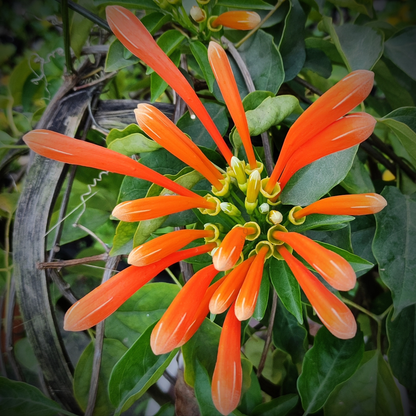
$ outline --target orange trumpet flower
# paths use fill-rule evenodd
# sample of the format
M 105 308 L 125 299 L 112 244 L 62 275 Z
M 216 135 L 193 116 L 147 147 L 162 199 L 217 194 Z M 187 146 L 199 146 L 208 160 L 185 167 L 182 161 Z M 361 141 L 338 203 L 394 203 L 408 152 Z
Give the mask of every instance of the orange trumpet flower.
M 294 232 L 285 232 L 277 231 L 273 233 L 273 237 L 288 244 L 318 272 L 331 286 L 338 290 L 347 291 L 353 288 L 356 282 L 356 275 L 350 264 L 342 257 L 332 251 L 327 249 L 305 236 Z
M 162 259 L 172 253 L 179 250 L 191 242 L 197 239 L 207 237 L 214 237 L 214 230 L 197 230 L 185 229 L 183 230 L 175 231 L 156 238 L 134 248 L 130 253 L 128 257 L 128 263 L 137 266 L 146 266 Z
M 209 252 L 215 247 L 215 243 L 208 244 L 174 253 L 153 264 L 143 267 L 130 266 L 117 274 L 85 296 L 73 305 L 67 312 L 64 319 L 64 329 L 68 331 L 82 331 L 92 327 L 105 319 L 115 311 L 130 297 L 138 290 L 164 269 L 177 262 L 195 256 Z
M 267 245 L 261 247 L 250 267 L 239 292 L 235 304 L 235 314 L 238 320 L 242 321 L 248 319 L 253 315 L 256 305 L 263 273 L 265 258 L 270 249 Z
M 208 48 L 208 56 L 209 62 L 228 109 L 235 124 L 237 130 L 242 140 L 247 156 L 251 170 L 257 168 L 257 164 L 252 145 L 246 117 L 235 79 L 225 51 L 220 45 L 215 42 L 211 41 Z
M 366 193 L 364 194 L 355 194 L 335 196 L 326 198 L 319 200 L 300 210 L 293 213 L 293 217 L 297 220 L 311 214 L 342 215 L 365 215 L 378 213 L 387 205 L 387 201 L 380 195 L 373 193 Z
M 132 53 L 148 65 L 177 92 L 195 113 L 210 134 L 229 164 L 232 154 L 207 111 L 188 82 L 179 70 L 157 44 L 151 35 L 137 17 L 130 11 L 120 6 L 106 6 L 106 12 L 107 20 L 110 27 L 115 35 L 124 46 Z
M 312 104 L 296 121 L 289 130 L 274 170 L 266 187 L 266 191 L 270 193 L 280 176 L 288 161 L 293 154 L 308 141 L 317 134 L 361 103 L 370 93 L 373 85 L 374 73 L 366 70 L 357 70 L 350 73 L 331 88 Z
M 283 246 L 278 246 L 277 250 L 287 263 L 311 304 L 322 322 L 333 335 L 341 339 L 349 339 L 355 336 L 357 328 L 356 322 L 352 313 L 346 305 L 337 297 L 326 288 L 312 273 Z
M 253 29 L 260 23 L 261 19 L 259 15 L 255 12 L 245 11 L 230 11 L 220 14 L 216 19 L 211 22 L 211 26 L 215 28 L 219 26 L 223 26 L 229 28 L 239 30 L 249 30 Z
M 287 163 L 279 180 L 280 186 L 282 190 L 294 173 L 303 167 L 323 157 L 336 152 L 350 148 L 364 141 L 370 136 L 374 129 L 376 121 L 371 115 L 364 113 L 355 113 L 346 116 L 336 121 L 313 137 L 294 153 Z
M 216 167 L 212 163 L 202 152 L 195 143 L 192 142 L 176 125 L 158 109 L 148 104 L 139 104 L 135 110 L 134 110 L 137 122 L 143 131 L 172 154 L 199 172 L 217 189 L 221 189 L 222 185 L 220 181 L 223 177 Z
M 200 196 L 147 167 L 137 162 L 126 156 L 109 149 L 90 143 L 47 130 L 34 130 L 23 136 L 23 139 L 30 149 L 42 156 L 65 163 L 99 169 L 143 179 L 157 184 L 166 188 L 177 194 L 188 197 L 201 198 Z
M 212 264 L 200 270 L 187 282 L 173 301 L 153 330 L 151 336 L 150 344 L 154 354 L 158 355 L 170 352 L 180 344 L 191 325 L 193 324 L 196 313 L 212 280 L 218 272 Z
M 240 344 L 241 330 L 241 323 L 236 317 L 234 310 L 234 305 L 232 305 L 225 319 L 222 329 L 219 345 L 216 365 L 214 370 L 212 382 L 212 397 L 215 407 L 224 415 L 228 415 L 237 407 L 241 397 L 242 381 L 242 373 Z
M 120 203 L 113 210 L 112 215 L 122 221 L 129 222 L 134 222 L 152 219 L 195 208 L 204 208 L 214 210 L 216 206 L 216 204 L 203 198 L 186 197 L 173 195 L 166 196 L 160 196 L 144 198 Z
M 237 296 L 251 265 L 255 258 L 255 256 L 250 257 L 225 276 L 226 278 L 222 285 L 213 294 L 209 304 L 209 310 L 214 314 L 219 314 L 223 312 L 233 303 Z

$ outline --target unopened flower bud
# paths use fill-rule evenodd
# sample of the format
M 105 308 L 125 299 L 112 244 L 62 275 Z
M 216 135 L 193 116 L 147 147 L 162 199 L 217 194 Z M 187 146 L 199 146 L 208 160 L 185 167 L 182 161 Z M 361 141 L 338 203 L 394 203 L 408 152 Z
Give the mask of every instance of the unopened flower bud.
M 231 203 L 227 202 L 222 202 L 220 205 L 222 211 L 226 213 L 227 215 L 232 216 L 240 216 L 241 214 L 241 213 L 236 206 Z
M 270 207 L 267 203 L 264 203 L 259 206 L 259 210 L 261 214 L 265 214 L 269 213 Z
M 206 14 L 204 10 L 197 6 L 192 6 L 190 10 L 190 14 L 194 21 L 198 23 L 201 23 L 206 20 Z
M 280 224 L 282 222 L 283 218 L 282 214 L 278 211 L 274 210 L 271 210 L 268 215 L 268 222 L 275 225 L 278 224 Z

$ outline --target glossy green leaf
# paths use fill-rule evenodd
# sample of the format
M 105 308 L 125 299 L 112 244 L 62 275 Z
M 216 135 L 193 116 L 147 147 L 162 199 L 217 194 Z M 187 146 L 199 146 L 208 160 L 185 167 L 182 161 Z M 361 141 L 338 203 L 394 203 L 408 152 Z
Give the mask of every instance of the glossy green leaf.
M 206 370 L 211 378 L 215 367 L 218 347 L 221 331 L 221 327 L 207 319 L 206 318 L 195 334 L 182 348 L 182 352 L 185 365 L 184 377 L 187 384 L 193 387 L 195 383 L 196 375 L 196 370 L 197 360 Z
M 221 6 L 224 6 L 232 8 L 243 9 L 251 9 L 264 10 L 268 10 L 272 9 L 273 6 L 268 3 L 261 0 L 219 0 L 217 4 Z
M 171 20 L 171 19 L 170 15 L 161 13 L 159 12 L 153 12 L 155 13 L 146 14 L 141 20 L 141 21 L 148 31 L 153 35 L 165 24 Z
M 268 91 L 255 91 L 248 94 L 244 98 L 242 102 L 243 102 L 243 107 L 246 113 L 247 112 L 256 109 L 265 99 L 270 97 L 274 97 L 274 94 Z
M 8 82 L 9 95 L 13 100 L 13 105 L 16 106 L 22 104 L 22 97 L 23 89 L 25 82 L 32 73 L 32 69 L 30 65 L 28 59 L 23 59 L 19 64 L 15 66 L 9 77 Z M 33 66 L 31 62 L 32 68 Z
M 372 17 L 373 15 L 372 5 L 372 1 L 370 0 L 357 1 L 355 0 L 328 0 L 336 6 L 348 8 L 353 11 L 356 12 L 367 15 L 367 16 Z
M 118 415 L 124 410 L 128 408 L 140 397 L 147 391 L 147 389 L 157 381 L 176 354 L 178 350 L 175 350 L 170 353 L 159 355 L 154 355 L 150 347 L 150 341 L 151 333 L 155 325 L 154 323 L 143 333 L 119 360 L 115 366 L 111 374 L 108 387 L 111 402 L 116 408 L 115 414 Z
M 375 219 L 373 215 L 369 215 L 365 216 L 358 216 L 351 224 L 351 242 L 353 249 L 354 253 L 363 258 L 375 264 L 376 262 L 372 250 L 372 244 L 376 228 Z
M 416 116 L 416 107 L 406 107 L 398 109 L 378 120 L 380 122 L 387 126 L 395 135 L 399 140 L 411 158 L 412 163 L 416 166 L 416 135 L 414 123 L 414 119 Z M 410 126 L 406 123 L 410 123 Z
M 269 272 L 271 281 L 280 299 L 284 306 L 297 320 L 301 324 L 303 323 L 301 297 L 300 288 L 298 283 L 286 262 L 278 260 L 273 257 L 269 261 Z
M 399 416 L 403 415 L 403 410 L 399 391 L 396 385 L 390 369 L 379 352 L 375 351 L 366 351 L 359 368 L 351 378 L 336 388 L 329 398 L 324 407 L 325 415 L 350 416 L 362 415 L 371 416 Z
M 400 314 L 393 321 L 391 312 L 386 321 L 389 344 L 388 359 L 394 375 L 412 394 L 416 394 L 416 359 L 415 355 L 416 347 L 416 305 L 412 305 L 402 310 Z
M 64 409 L 57 403 L 43 395 L 39 389 L 26 383 L 13 381 L 3 377 L 0 377 L 0 408 L 4 416 L 25 416 L 29 415 L 34 416 L 53 416 L 59 414 L 63 414 L 71 416 L 75 416 L 74 414 Z
M 106 322 L 105 331 L 106 337 L 117 339 L 129 348 L 145 330 L 151 325 L 160 319 L 179 291 L 179 287 L 175 284 L 161 283 L 149 283 L 139 290 L 131 297 L 115 312 L 107 318 Z
M 141 153 L 152 152 L 163 147 L 154 141 L 149 139 L 143 135 L 139 133 L 134 133 L 118 139 L 113 140 L 108 146 L 109 149 L 125 155 L 130 156 Z
M 298 402 L 298 396 L 294 394 L 290 394 L 281 396 L 268 402 L 262 404 L 256 407 L 253 412 L 253 416 L 274 416 L 278 415 L 281 416 L 285 416 L 293 409 L 294 409 Z
M 192 141 L 198 145 L 211 149 L 215 149 L 217 146 L 198 118 L 191 118 L 188 112 L 183 116 L 181 117 L 177 123 L 178 128 L 191 137 Z M 227 112 L 225 106 L 215 103 L 204 103 L 204 106 L 215 123 L 221 135 L 224 136 L 228 129 L 228 121 Z
M 139 62 L 139 59 L 132 54 L 127 60 L 125 57 L 125 53 L 126 49 L 121 42 L 116 38 L 110 45 L 109 50 L 106 57 L 105 66 L 105 72 L 111 72 L 116 71 L 125 67 L 133 65 Z
M 264 269 L 258 297 L 253 315 L 253 318 L 259 321 L 263 319 L 266 311 L 269 299 L 270 284 L 269 275 L 269 271 L 266 266 Z
M 330 60 L 326 54 L 321 49 L 315 48 L 305 48 L 306 55 L 304 65 L 304 69 L 309 69 L 321 76 L 325 78 L 329 78 L 332 72 L 332 65 Z
M 72 18 L 70 24 L 70 43 L 71 47 L 75 54 L 78 59 L 80 58 L 81 51 L 87 40 L 90 34 L 91 29 L 95 23 L 78 13 L 73 13 Z M 92 13 L 96 13 L 97 11 L 93 0 L 85 0 L 82 2 L 82 6 Z
M 201 69 L 208 86 L 209 91 L 212 92 L 214 83 L 215 82 L 215 78 L 208 60 L 208 53 L 207 49 L 205 45 L 198 41 L 193 41 L 195 42 L 190 42 L 190 49 L 198 64 Z
M 93 415 L 98 416 L 112 415 L 115 408 L 110 402 L 108 390 L 108 382 L 110 378 L 110 374 L 114 366 L 127 350 L 123 344 L 117 340 L 106 338 L 104 341 L 102 352 L 102 359 L 98 384 L 97 397 Z M 91 342 L 84 351 L 81 356 L 76 367 L 74 377 L 74 393 L 77 401 L 82 409 L 85 411 L 88 401 L 93 363 L 94 349 L 94 344 Z
M 238 50 L 242 58 L 246 64 L 254 83 L 256 90 L 266 90 L 276 94 L 284 80 L 285 74 L 284 75 L 283 62 L 280 53 L 277 48 L 271 35 L 270 35 L 259 29 L 256 33 L 240 46 Z
M 341 64 L 343 63 L 343 59 L 338 51 L 337 47 L 331 41 L 320 38 L 310 37 L 305 39 L 305 44 L 306 48 L 312 48 L 317 49 L 325 53 L 325 54 L 331 61 L 335 63 Z M 332 71 L 332 65 L 331 67 L 331 73 Z
M 304 232 L 302 231 L 317 229 L 315 230 L 328 231 L 340 228 L 347 226 L 347 223 L 353 221 L 355 218 L 351 216 L 343 215 L 332 215 L 316 214 L 312 214 L 307 216 L 304 223 L 300 225 L 296 225 L 289 223 L 286 227 L 288 231 L 297 232 Z M 340 227 L 336 226 L 340 225 Z
M 416 282 L 414 277 L 416 270 L 416 194 L 408 196 L 402 194 L 396 187 L 386 187 L 381 194 L 387 201 L 388 205 L 380 212 L 376 216 L 376 221 L 377 227 L 373 245 L 373 252 L 379 266 L 380 276 L 384 283 L 388 286 L 392 293 L 394 308 L 394 313 L 393 320 L 397 317 L 401 310 L 416 303 Z
M 24 337 L 15 342 L 14 347 L 14 353 L 17 360 L 19 364 L 30 371 L 35 373 L 39 371 L 39 364 L 33 350 L 33 348 L 28 338 Z
M 175 416 L 175 408 L 173 404 L 171 403 L 164 403 L 166 404 L 162 405 L 158 412 L 154 415 L 157 416 Z
M 254 370 L 253 366 L 251 366 L 250 379 L 250 385 L 246 391 L 242 393 L 242 397 L 238 409 L 247 415 L 252 413 L 255 407 L 262 403 L 263 401 L 261 388 L 255 371 Z
M 297 320 L 282 304 L 282 302 L 278 302 L 277 306 L 275 322 L 273 328 L 272 336 L 273 344 L 278 348 L 292 356 L 293 363 L 301 363 L 306 352 L 307 340 L 307 332 L 304 326 L 300 325 Z
M 363 164 L 356 154 L 351 168 L 344 180 L 340 183 L 343 188 L 348 192 L 353 194 L 362 193 L 374 193 L 375 189 L 373 184 L 369 172 L 365 168 Z
M 416 64 L 415 40 L 416 34 L 416 28 L 412 25 L 401 30 L 391 37 L 385 44 L 385 48 L 384 55 L 388 58 L 411 78 L 416 81 L 416 74 L 415 70 Z
M 305 235 L 314 240 L 330 244 L 333 246 L 337 247 L 352 253 L 351 234 L 349 222 L 347 226 L 341 229 L 329 231 L 325 231 L 309 230 L 304 233 Z
M 363 356 L 364 348 L 363 336 L 360 331 L 354 338 L 347 340 L 342 340 L 335 337 L 323 326 L 317 333 L 313 347 L 306 353 L 302 368 L 302 372 L 298 380 L 298 389 L 301 397 L 303 409 L 308 413 L 313 413 L 322 408 L 329 396 L 336 386 L 347 380 L 355 372 L 359 365 Z
M 344 179 L 351 167 L 357 150 L 357 145 L 355 147 L 331 154 L 316 161 L 306 166 L 294 174 L 283 190 L 280 197 L 283 204 L 306 206 L 321 198 Z

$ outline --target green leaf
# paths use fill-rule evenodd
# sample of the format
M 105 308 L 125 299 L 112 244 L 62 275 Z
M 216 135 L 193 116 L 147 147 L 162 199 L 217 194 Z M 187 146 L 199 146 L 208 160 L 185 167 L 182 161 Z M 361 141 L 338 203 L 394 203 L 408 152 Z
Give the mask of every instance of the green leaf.
M 149 139 L 143 135 L 139 133 L 134 133 L 118 139 L 113 140 L 108 146 L 109 149 L 125 155 L 130 156 L 141 153 L 152 152 L 163 147 L 154 141 Z
M 367 260 L 375 264 L 376 262 L 372 250 L 372 244 L 376 228 L 375 219 L 373 215 L 368 215 L 364 216 L 358 216 L 351 224 L 351 242 L 353 249 L 354 253 Z
M 171 20 L 171 18 L 169 15 L 158 12 L 154 12 L 146 15 L 141 19 L 142 24 L 144 25 L 149 32 L 153 35 L 165 24 Z
M 155 10 L 159 11 L 160 9 L 158 4 L 152 0 L 94 0 L 95 6 L 119 5 L 131 9 L 136 9 Z
M 252 365 L 251 364 L 250 381 L 250 386 L 242 395 L 241 401 L 238 409 L 244 413 L 242 414 L 251 415 L 255 407 L 262 403 L 263 401 L 261 389 L 258 379 Z
M 363 415 L 370 416 L 399 416 L 403 415 L 403 410 L 399 391 L 396 385 L 390 369 L 378 351 L 366 351 L 360 366 L 353 376 L 348 380 L 336 388 L 329 398 L 324 408 L 326 415 L 349 416 Z
M 326 194 L 344 179 L 352 165 L 355 154 L 357 150 L 357 145 L 355 147 L 331 154 L 316 161 L 304 167 L 294 174 L 283 190 L 281 196 L 281 200 L 283 204 L 306 206 L 316 201 Z
M 333 62 L 338 64 L 342 64 L 344 62 L 343 59 L 338 51 L 337 47 L 331 41 L 320 38 L 310 37 L 305 39 L 305 44 L 306 48 L 312 48 L 317 49 L 325 53 L 326 56 Z M 332 73 L 332 65 L 330 69 Z
M 191 118 L 188 112 L 183 116 L 181 117 L 177 123 L 178 128 L 191 137 L 193 142 L 200 146 L 203 146 L 210 149 L 215 149 L 217 146 L 198 118 Z M 228 129 L 228 120 L 226 107 L 216 103 L 204 103 L 204 106 L 215 123 L 221 135 L 224 136 Z
M 373 16 L 372 4 L 372 0 L 364 0 L 360 1 L 352 0 L 329 0 L 330 2 L 339 7 L 345 7 L 350 9 L 353 11 L 361 13 L 371 17 Z
M 288 231 L 298 232 L 302 232 L 314 229 L 322 231 L 328 231 L 346 227 L 348 222 L 353 221 L 355 217 L 343 215 L 330 215 L 316 214 L 312 214 L 307 216 L 304 223 L 300 225 L 294 225 L 290 222 L 286 227 Z
M 167 82 L 164 81 L 156 72 L 152 72 L 150 77 L 151 91 L 151 101 L 154 102 L 161 96 L 168 86 Z M 179 65 L 180 59 L 181 54 L 179 50 L 178 51 L 174 51 L 171 56 L 171 59 L 173 63 L 177 66 Z
M 16 210 L 20 194 L 18 193 L 1 193 L 0 196 L 0 209 L 8 213 L 9 214 L 13 214 Z
M 133 65 L 140 61 L 139 59 L 132 54 L 127 60 L 125 57 L 125 53 L 126 49 L 121 42 L 116 38 L 110 45 L 109 50 L 106 57 L 105 64 L 105 72 L 111 72 L 116 71 L 125 67 Z
M 297 320 L 301 324 L 303 323 L 301 297 L 300 287 L 298 283 L 286 262 L 278 260 L 273 257 L 269 261 L 269 267 L 270 279 L 280 299 L 284 306 Z
M 75 54 L 78 59 L 80 58 L 81 51 L 87 40 L 90 34 L 90 31 L 94 24 L 92 21 L 86 18 L 80 14 L 75 12 L 72 15 L 70 26 L 70 44 Z M 96 13 L 97 11 L 93 0 L 83 0 L 82 6 L 91 12 Z
M 37 373 L 39 370 L 39 364 L 37 360 L 32 346 L 28 338 L 24 337 L 17 341 L 14 345 L 14 353 L 20 365 L 32 372 Z
M 32 69 L 29 63 L 29 59 L 24 59 L 17 65 L 16 65 L 10 75 L 8 83 L 9 94 L 13 99 L 13 105 L 16 106 L 22 104 L 22 95 L 23 89 L 25 82 L 32 73 Z M 34 70 L 38 68 L 33 68 Z
M 385 48 L 384 55 L 388 58 L 411 78 L 416 81 L 416 75 L 415 71 L 416 63 L 416 50 L 415 46 L 416 30 L 415 26 L 410 26 L 401 30 L 391 37 L 385 44 Z
M 259 321 L 263 319 L 267 308 L 269 297 L 270 286 L 269 275 L 269 270 L 265 266 L 259 292 L 255 308 L 253 315 L 253 318 Z
M 282 304 L 282 302 L 277 303 L 276 317 L 272 334 L 273 344 L 278 348 L 290 355 L 294 363 L 301 363 L 306 352 L 307 340 L 307 332 L 304 326 L 300 325 L 297 320 Z
M 381 194 L 387 201 L 388 205 L 380 212 L 376 216 L 376 232 L 373 244 L 373 252 L 379 266 L 380 277 L 384 283 L 388 286 L 392 293 L 394 308 L 394 314 L 393 318 L 394 320 L 405 307 L 416 304 L 416 282 L 414 278 L 416 271 L 416 254 L 415 250 L 416 244 L 416 193 L 409 196 L 402 194 L 396 187 L 386 187 Z
M 261 0 L 219 0 L 217 4 L 221 6 L 240 9 L 244 9 L 265 10 L 270 10 L 274 7 L 273 6 Z
M 221 332 L 221 327 L 207 319 L 206 318 L 195 334 L 182 348 L 182 352 L 185 365 L 184 377 L 187 384 L 193 387 L 196 379 L 196 367 L 198 361 L 207 371 L 209 376 L 212 377 L 216 362 L 219 340 Z
M 387 332 L 389 343 L 388 359 L 394 375 L 397 377 L 401 384 L 407 387 L 412 394 L 416 394 L 416 362 L 415 358 L 416 344 L 416 305 L 412 305 L 402 310 L 400 314 L 393 321 L 391 318 L 392 312 L 388 317 L 386 322 L 387 326 Z
M 351 242 L 351 236 L 350 227 L 348 223 L 347 227 L 341 229 L 329 231 L 325 231 L 309 230 L 305 232 L 305 235 L 314 240 L 327 243 L 332 245 L 343 249 L 351 253 L 353 252 Z
M 208 60 L 208 53 L 207 49 L 205 45 L 198 41 L 190 42 L 190 48 L 193 55 L 198 63 L 198 64 L 201 69 L 208 86 L 209 91 L 213 93 L 213 87 L 215 80 L 215 78 Z
M 257 91 L 262 90 L 269 91 L 276 94 L 284 80 L 285 75 L 284 71 L 282 58 L 274 42 L 273 37 L 260 29 L 256 33 L 240 46 L 238 50 L 250 73 Z
M 374 193 L 375 189 L 370 176 L 368 172 L 365 168 L 363 163 L 359 159 L 356 154 L 351 168 L 347 175 L 344 179 L 340 184 L 346 191 L 353 194 L 360 193 Z
M 117 407 L 115 414 L 118 415 L 124 410 L 128 409 L 133 403 L 147 391 L 147 389 L 157 381 L 178 351 L 177 350 L 164 354 L 158 356 L 153 353 L 150 347 L 150 337 L 155 324 L 153 324 L 145 331 L 120 359 L 114 367 L 109 380 L 109 393 L 111 402 Z
M 115 312 L 107 318 L 106 322 L 105 331 L 106 337 L 116 339 L 120 341 L 129 348 L 145 330 L 151 325 L 160 319 L 179 291 L 179 287 L 177 285 L 165 283 L 149 283 L 139 290 L 131 297 Z
M 332 72 L 332 65 L 330 60 L 326 54 L 321 49 L 315 48 L 306 48 L 306 55 L 304 64 L 304 68 L 312 71 L 325 78 L 329 78 Z
M 415 128 L 414 123 L 414 117 L 416 117 L 416 107 L 406 107 L 398 109 L 378 120 L 378 122 L 382 123 L 390 129 L 399 140 L 409 155 L 414 166 L 416 166 L 416 133 L 413 129 Z M 409 127 L 406 122 L 406 121 L 411 123 Z
M 294 409 L 298 402 L 298 396 L 294 394 L 290 394 L 281 396 L 268 402 L 262 404 L 256 407 L 253 412 L 253 416 L 274 416 L 278 415 L 281 416 L 285 416 L 293 409 Z
M 242 102 L 243 102 L 244 111 L 247 112 L 256 109 L 265 99 L 270 97 L 274 97 L 274 94 L 268 91 L 255 91 L 250 93 L 245 96 Z
M 114 366 L 127 350 L 123 344 L 117 340 L 106 338 L 104 341 L 102 353 L 102 359 L 98 384 L 97 397 L 93 414 L 99 416 L 112 415 L 114 411 L 114 406 L 112 406 L 107 389 L 110 374 Z M 79 360 L 75 370 L 74 379 L 74 392 L 76 399 L 82 410 L 86 409 L 88 402 L 94 354 L 94 344 L 91 342 L 84 351 Z
M 355 372 L 359 365 L 363 356 L 364 348 L 363 336 L 360 331 L 354 338 L 347 340 L 342 340 L 335 337 L 323 326 L 316 335 L 314 345 L 305 355 L 301 374 L 298 380 L 298 389 L 301 397 L 303 409 L 308 413 L 314 413 L 322 408 L 329 396 L 336 386 L 347 380 Z
M 75 416 L 74 414 L 62 408 L 59 404 L 44 396 L 37 388 L 22 382 L 13 381 L 3 377 L 0 377 L 0 407 L 2 411 L 2 414 L 9 416 L 25 416 L 29 415 L 34 416 L 53 416 L 59 414 L 59 413 L 71 416 Z

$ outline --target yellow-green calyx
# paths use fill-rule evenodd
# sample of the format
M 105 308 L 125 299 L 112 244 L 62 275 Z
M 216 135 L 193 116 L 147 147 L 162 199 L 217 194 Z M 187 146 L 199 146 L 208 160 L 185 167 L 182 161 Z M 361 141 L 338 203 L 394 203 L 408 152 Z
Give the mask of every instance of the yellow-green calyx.
M 222 197 L 226 197 L 229 195 L 230 189 L 231 179 L 228 174 L 224 174 L 223 177 L 225 178 L 220 180 L 220 181 L 223 186 L 222 189 L 219 190 L 213 186 L 212 187 L 212 193 L 217 196 Z
M 271 193 L 266 192 L 265 189 L 268 183 L 269 179 L 270 178 L 265 178 L 261 180 L 261 187 L 260 191 L 263 196 L 269 200 L 273 199 L 277 197 L 281 191 L 281 189 L 279 183 L 276 183 Z M 274 202 L 273 204 L 270 205 L 274 205 Z
M 209 243 L 217 241 L 220 235 L 220 231 L 217 224 L 208 223 L 204 225 L 204 230 L 210 230 L 214 231 L 214 236 L 212 237 L 205 237 L 204 239 L 206 243 Z
M 208 194 L 204 197 L 207 201 L 215 203 L 216 205 L 214 209 L 204 208 L 199 208 L 199 210 L 202 214 L 206 214 L 212 216 L 216 216 L 221 210 L 221 206 L 220 208 L 221 201 L 217 198 L 209 194 Z
M 258 255 L 259 252 L 262 247 L 267 246 L 268 250 L 267 255 L 266 253 L 265 259 L 267 259 L 271 257 L 273 255 L 274 251 L 274 246 L 269 241 L 263 240 L 265 241 L 259 241 L 261 242 L 257 243 L 255 250 Z
M 259 225 L 255 222 L 253 221 L 249 221 L 251 222 L 246 222 L 244 225 L 245 228 L 249 228 L 255 230 L 255 232 L 247 236 L 246 235 L 246 240 L 251 241 L 253 241 L 257 239 L 261 233 L 261 229 Z
M 245 170 L 245 166 L 244 162 L 233 156 L 231 160 L 231 167 L 235 177 L 237 181 L 238 186 L 242 192 L 246 193 L 247 189 L 247 176 Z
M 216 26 L 212 26 L 214 22 L 218 17 L 219 16 L 212 16 L 208 19 L 207 23 L 208 29 L 213 32 L 218 32 L 222 30 L 223 28 L 223 26 L 221 25 Z M 201 4 L 201 1 L 198 2 Z
M 257 206 L 258 202 L 258 195 L 260 190 L 261 184 L 261 178 L 260 174 L 258 170 L 254 170 L 250 175 L 247 184 L 247 194 L 245 200 L 245 206 L 248 214 L 252 214 Z
M 282 245 L 284 244 L 283 241 L 279 240 L 278 239 L 274 237 L 274 233 L 278 231 L 284 232 L 288 232 L 288 230 L 283 225 L 279 224 L 278 224 L 276 225 L 275 225 L 268 230 L 267 237 L 269 242 L 274 245 Z
M 222 202 L 220 205 L 222 211 L 226 213 L 227 215 L 237 217 L 237 216 L 241 216 L 241 213 L 236 206 L 231 203 L 227 202 Z
M 294 213 L 301 210 L 303 208 L 300 206 L 294 206 L 290 211 L 288 215 L 288 218 L 291 223 L 295 225 L 300 225 L 304 223 L 306 219 L 306 217 L 304 217 L 297 219 L 294 217 Z

